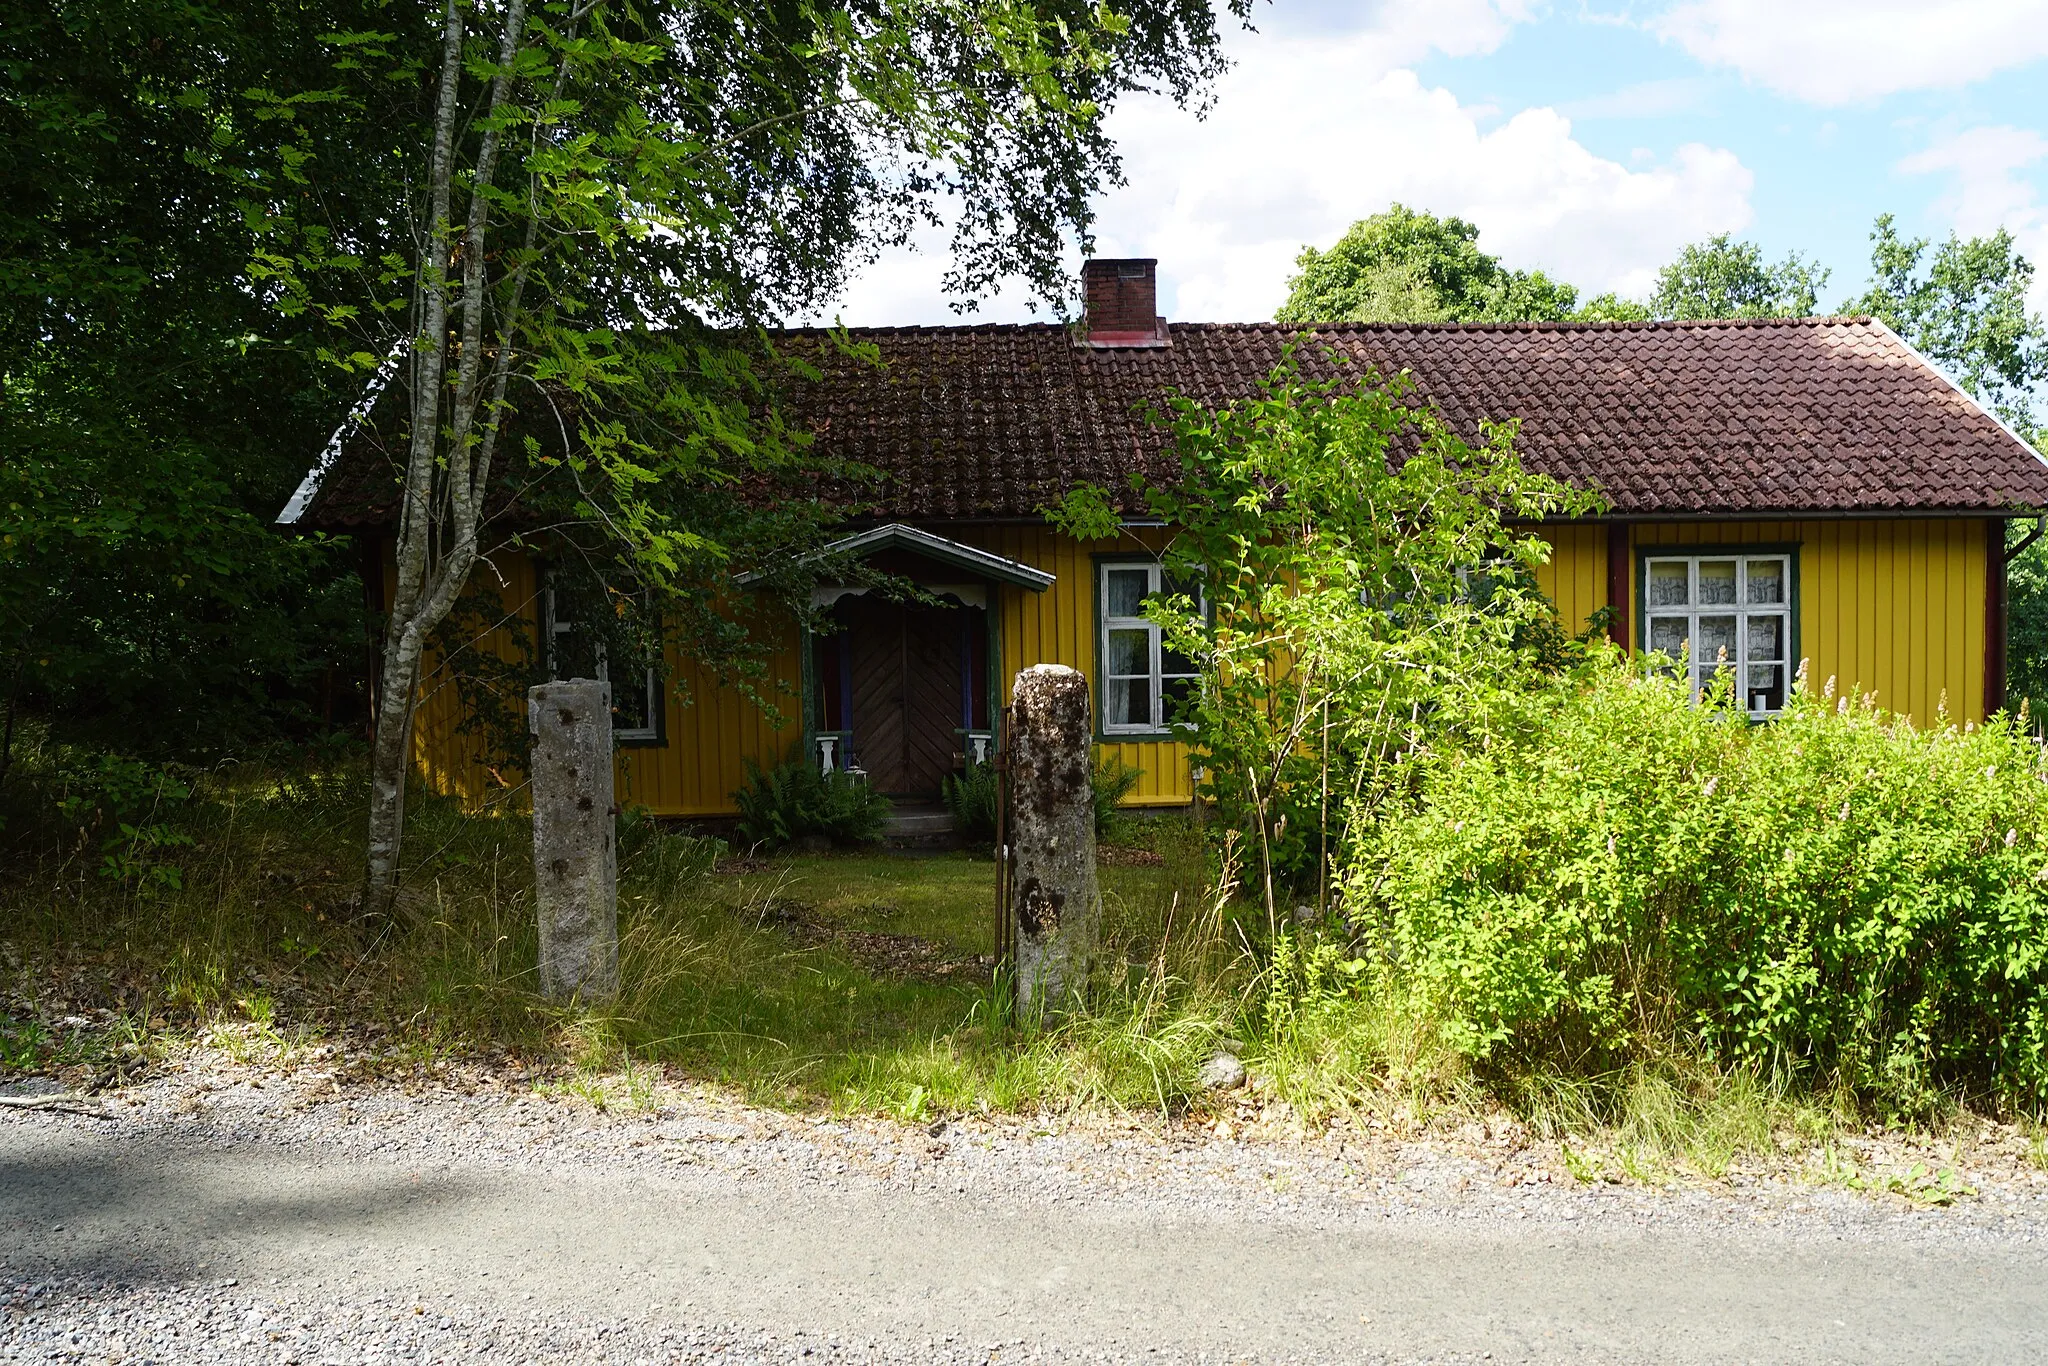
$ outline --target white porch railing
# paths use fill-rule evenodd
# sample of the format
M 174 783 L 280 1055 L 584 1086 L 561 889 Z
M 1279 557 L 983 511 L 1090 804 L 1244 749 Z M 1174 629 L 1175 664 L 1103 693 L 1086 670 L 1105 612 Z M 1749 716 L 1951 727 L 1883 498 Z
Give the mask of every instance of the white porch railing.
M 816 732 L 814 736 L 815 753 L 822 774 L 853 767 L 852 738 L 851 732 Z
M 986 764 L 992 759 L 995 745 L 995 733 L 991 730 L 978 730 L 956 729 L 956 734 L 962 737 L 964 746 L 963 755 L 969 765 Z

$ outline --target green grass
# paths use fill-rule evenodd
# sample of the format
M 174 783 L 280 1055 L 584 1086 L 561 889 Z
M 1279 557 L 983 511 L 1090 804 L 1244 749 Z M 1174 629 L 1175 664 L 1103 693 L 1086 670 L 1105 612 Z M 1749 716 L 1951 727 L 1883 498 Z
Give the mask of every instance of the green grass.
M 956 851 L 931 854 L 847 853 L 776 858 L 759 871 L 710 879 L 706 891 L 721 904 L 739 913 L 767 896 L 791 903 L 837 927 L 923 938 L 962 954 L 985 955 L 993 951 L 996 885 L 996 865 L 988 855 Z M 1173 890 L 1173 872 L 1164 866 L 1105 865 L 1098 871 L 1106 899 L 1125 905 L 1142 905 Z
M 192 779 L 190 797 L 153 801 L 142 822 L 187 837 L 109 852 L 112 823 L 83 816 L 51 765 L 0 790 L 0 1072 L 60 1071 L 73 1081 L 131 1080 L 190 1042 L 252 1060 L 286 1060 L 328 1042 L 364 1066 L 405 1069 L 507 1054 L 540 1065 L 547 1088 L 605 1104 L 645 1104 L 657 1068 L 726 1085 L 758 1103 L 928 1119 L 951 1112 L 1091 1109 L 1156 1115 L 1273 1106 L 1306 1124 L 1346 1116 L 1405 1133 L 1506 1117 L 1559 1149 L 1583 1180 L 1658 1181 L 1680 1172 L 1715 1178 L 1744 1160 L 1786 1158 L 1833 1185 L 1891 1181 L 1841 1156 L 1872 1119 L 1848 1101 L 1683 1059 L 1601 1078 L 1477 1072 L 1445 1044 L 1424 1011 L 1345 976 L 1342 940 L 1253 953 L 1265 915 L 1216 895 L 1213 859 L 1190 828 L 1174 820 L 1128 822 L 1125 857 L 1104 867 L 1106 954 L 1085 1008 L 1033 1032 L 1007 1026 L 990 978 L 995 868 L 985 856 L 841 854 L 715 863 L 715 843 L 628 820 L 621 835 L 622 996 L 605 1010 L 565 1010 L 536 997 L 529 826 L 521 817 L 420 797 L 413 801 L 400 917 L 368 927 L 354 919 L 364 792 L 360 774 L 229 771 Z M 1195 1073 L 1225 1037 L 1266 1084 L 1257 1094 L 1200 1095 Z M 1916 1201 L 1949 1199 L 1952 1179 L 1933 1166 L 1929 1177 L 1898 1176 Z M 1148 867 L 1127 861 L 1137 847 L 1160 858 Z
M 588 1079 L 660 1062 L 775 1104 L 920 1113 L 1101 1103 L 1156 1108 L 1181 1104 L 1209 1043 L 1228 1020 L 1228 1001 L 1213 988 L 1112 965 L 1100 989 L 1109 1008 L 1032 1034 L 1005 1027 L 990 977 L 996 869 L 986 856 L 841 854 L 713 863 L 714 843 L 630 821 L 621 839 L 622 996 L 604 1010 L 565 1010 L 537 998 L 528 823 L 514 813 L 469 814 L 423 794 L 411 802 L 401 914 L 392 925 L 364 927 L 352 915 L 364 788 L 359 775 L 228 772 L 191 779 L 191 796 L 152 808 L 150 819 L 190 837 L 107 866 L 110 819 L 51 820 L 56 778 L 15 782 L 0 798 L 0 1015 L 0 1068 L 75 1066 L 105 1029 L 54 1031 L 48 1022 L 94 1009 L 113 1011 L 136 1059 L 197 1038 L 252 1055 L 345 1035 L 375 1038 L 378 1053 L 421 1065 L 463 1054 L 507 1052 L 568 1065 Z M 1104 867 L 1106 918 L 1117 960 L 1148 964 L 1207 882 L 1203 854 L 1187 835 L 1139 821 L 1147 840 L 1172 852 L 1162 865 Z

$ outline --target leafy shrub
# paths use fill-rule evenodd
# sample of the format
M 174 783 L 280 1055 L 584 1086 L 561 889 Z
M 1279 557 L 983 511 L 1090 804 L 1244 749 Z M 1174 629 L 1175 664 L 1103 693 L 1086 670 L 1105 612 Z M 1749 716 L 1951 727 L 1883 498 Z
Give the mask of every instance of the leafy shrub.
M 807 837 L 823 837 L 840 846 L 879 841 L 891 815 L 889 800 L 864 783 L 838 770 L 826 775 L 799 750 L 766 772 L 750 759 L 746 760 L 747 784 L 732 794 L 740 816 L 735 830 L 741 846 L 783 847 Z
M 1551 552 L 1533 528 L 1548 518 L 1596 511 L 1600 497 L 1522 467 L 1513 423 L 1480 422 L 1472 443 L 1427 403 L 1416 402 L 1407 377 L 1386 378 L 1292 346 L 1256 393 L 1222 406 L 1170 396 L 1158 420 L 1170 433 L 1176 465 L 1172 478 L 1140 487 L 1149 514 L 1174 529 L 1161 554 L 1165 583 L 1202 587 L 1153 595 L 1142 612 L 1161 628 L 1166 648 L 1194 663 L 1201 681 L 1174 719 L 1187 727 L 1217 831 L 1239 831 L 1260 861 L 1260 889 L 1309 889 L 1325 875 L 1324 852 L 1342 846 L 1343 819 L 1370 814 L 1385 790 L 1381 778 L 1463 681 L 1562 664 L 1566 644 L 1534 577 Z M 1076 536 L 1115 534 L 1116 518 L 1108 491 L 1081 486 L 1046 513 Z
M 1095 831 L 1098 841 L 1115 837 L 1127 819 L 1119 809 L 1121 803 L 1144 777 L 1141 769 L 1124 765 L 1120 759 L 1112 757 L 1094 765 L 1091 776 Z
M 193 838 L 169 819 L 193 794 L 181 765 L 158 765 L 112 753 L 78 753 L 58 768 L 55 806 L 63 820 L 75 828 L 81 841 L 97 833 L 102 856 L 98 875 L 113 881 L 175 891 L 182 887 L 183 871 L 172 859 L 172 851 L 193 846 Z
M 1857 699 L 1803 690 L 1778 720 L 1755 725 L 1722 707 L 1691 706 L 1682 683 L 1643 676 L 1610 658 L 1578 676 L 1505 699 L 1489 738 L 1415 763 L 1416 798 L 1358 837 L 1350 853 L 1347 902 L 1384 988 L 1415 992 L 1466 1056 L 1601 1071 L 1686 1051 L 1843 1085 L 1894 1107 L 1917 1111 L 1956 1085 L 2035 1105 L 2048 1100 L 2048 781 L 2042 751 L 2013 724 L 1916 729 Z
M 941 784 L 941 800 L 954 822 L 956 833 L 970 842 L 992 844 L 996 836 L 996 819 L 1000 787 L 1000 776 L 992 764 L 970 762 L 961 775 L 946 775 Z
M 991 764 L 969 764 L 963 774 L 942 779 L 941 798 L 952 818 L 957 832 L 970 841 L 989 843 L 995 839 L 1000 776 Z M 1117 837 L 1127 819 L 1118 807 L 1143 778 L 1143 771 L 1111 758 L 1096 764 L 1090 772 L 1095 830 L 1098 841 Z

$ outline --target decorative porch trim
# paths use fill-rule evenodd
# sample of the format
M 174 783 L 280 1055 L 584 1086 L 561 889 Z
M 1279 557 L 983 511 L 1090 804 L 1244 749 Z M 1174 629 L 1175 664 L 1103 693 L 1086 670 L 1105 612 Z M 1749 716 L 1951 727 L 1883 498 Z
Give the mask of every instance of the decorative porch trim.
M 886 549 L 900 549 L 994 581 L 1043 593 L 1056 581 L 1056 575 L 1012 559 L 902 523 L 892 523 L 847 536 L 801 558 L 800 564 L 843 555 L 865 556 Z M 740 586 L 748 586 L 762 577 L 761 571 L 751 571 L 734 579 Z

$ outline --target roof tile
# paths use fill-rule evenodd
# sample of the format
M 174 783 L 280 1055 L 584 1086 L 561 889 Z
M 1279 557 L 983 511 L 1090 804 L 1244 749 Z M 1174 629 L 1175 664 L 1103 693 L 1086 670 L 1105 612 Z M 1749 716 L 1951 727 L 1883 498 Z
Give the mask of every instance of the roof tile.
M 1420 399 L 1436 404 L 1466 439 L 1476 439 L 1479 417 L 1522 419 L 1520 449 L 1528 467 L 1602 489 L 1616 514 L 1638 517 L 1880 511 L 1969 513 L 2048 507 L 2048 465 L 1879 324 L 1864 318 L 1720 323 L 1321 326 L 1297 353 L 1310 376 L 1408 372 Z M 1165 348 L 1101 351 L 1076 346 L 1063 326 L 1039 324 L 854 329 L 881 352 L 882 369 L 840 354 L 817 332 L 789 331 L 778 339 L 787 350 L 809 347 L 822 377 L 790 386 L 781 400 L 795 425 L 816 431 L 819 453 L 877 466 L 887 480 L 875 515 L 916 520 L 1034 518 L 1043 503 L 1082 480 L 1124 490 L 1131 472 L 1169 473 L 1165 436 L 1142 413 L 1170 391 L 1213 405 L 1252 394 L 1301 330 L 1276 324 L 1173 324 Z M 388 515 L 386 460 L 375 450 L 345 450 L 303 519 L 308 526 L 356 526 Z

